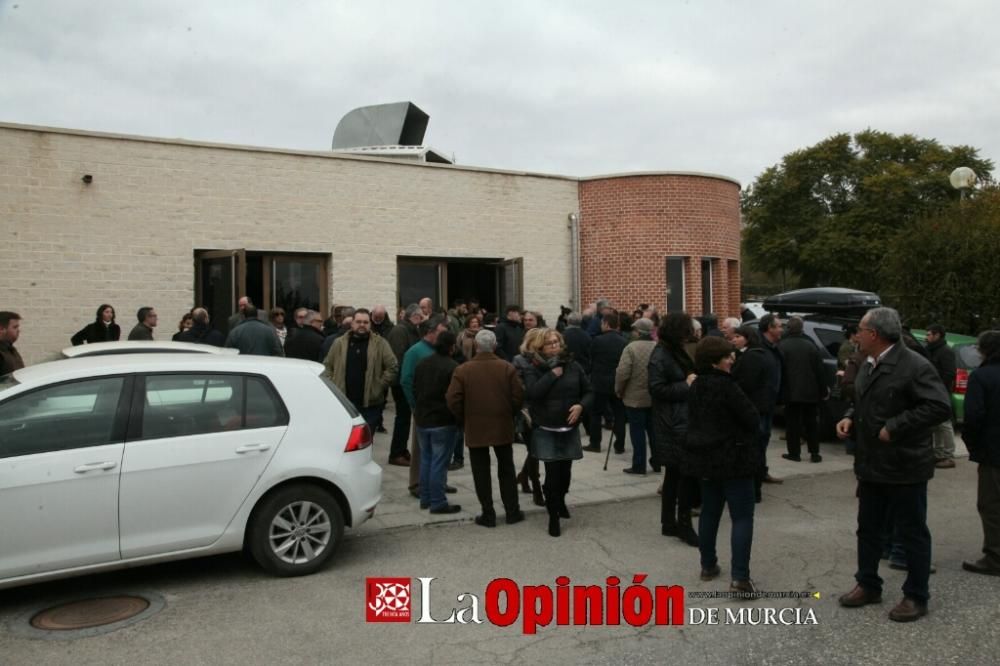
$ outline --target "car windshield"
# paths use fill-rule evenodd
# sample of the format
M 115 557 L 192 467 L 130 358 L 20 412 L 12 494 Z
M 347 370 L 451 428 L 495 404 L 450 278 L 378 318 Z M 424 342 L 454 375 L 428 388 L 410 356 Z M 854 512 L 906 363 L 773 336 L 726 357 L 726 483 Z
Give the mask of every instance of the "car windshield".
M 980 366 L 982 359 L 975 343 L 959 344 L 954 347 L 954 351 L 956 356 L 957 367 L 968 370 L 976 368 Z

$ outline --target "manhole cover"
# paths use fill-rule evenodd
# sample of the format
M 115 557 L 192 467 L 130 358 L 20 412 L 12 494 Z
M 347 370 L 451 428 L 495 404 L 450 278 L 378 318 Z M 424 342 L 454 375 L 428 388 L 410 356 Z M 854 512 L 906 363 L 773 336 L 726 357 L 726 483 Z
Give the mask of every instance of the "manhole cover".
M 68 631 L 93 628 L 127 620 L 145 611 L 151 605 L 147 599 L 137 596 L 123 595 L 77 601 L 42 610 L 31 618 L 30 624 L 37 629 L 51 631 Z

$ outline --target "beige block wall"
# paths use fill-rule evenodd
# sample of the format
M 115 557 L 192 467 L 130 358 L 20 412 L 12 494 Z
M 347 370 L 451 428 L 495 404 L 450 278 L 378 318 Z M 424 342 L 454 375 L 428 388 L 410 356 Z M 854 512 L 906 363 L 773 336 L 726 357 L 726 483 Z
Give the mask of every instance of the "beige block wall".
M 330 301 L 364 306 L 395 303 L 397 256 L 524 258 L 525 307 L 539 308 L 554 322 L 560 304 L 569 302 L 571 289 L 569 213 L 578 210 L 578 183 L 573 179 L 292 152 L 0 125 L 0 262 L 1 309 L 18 311 L 24 318 L 18 347 L 29 364 L 49 359 L 69 343 L 69 337 L 93 319 L 97 306 L 105 301 L 115 306 L 124 337 L 135 323 L 134 312 L 142 305 L 153 305 L 161 315 L 156 338 L 169 340 L 181 315 L 194 305 L 194 250 L 229 249 L 330 254 Z M 94 175 L 90 186 L 80 180 L 85 172 Z

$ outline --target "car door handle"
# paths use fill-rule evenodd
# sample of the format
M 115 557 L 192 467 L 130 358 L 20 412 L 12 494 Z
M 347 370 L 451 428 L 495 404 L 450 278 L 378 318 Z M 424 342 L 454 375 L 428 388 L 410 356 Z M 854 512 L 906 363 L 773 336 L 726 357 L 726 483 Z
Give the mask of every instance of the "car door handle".
M 92 471 L 103 470 L 109 470 L 117 467 L 118 462 L 112 461 L 101 462 L 84 464 L 74 468 L 74 472 L 80 474 Z
M 272 447 L 268 444 L 249 444 L 247 445 L 243 445 L 236 448 L 236 453 L 241 454 L 258 451 L 267 451 Z

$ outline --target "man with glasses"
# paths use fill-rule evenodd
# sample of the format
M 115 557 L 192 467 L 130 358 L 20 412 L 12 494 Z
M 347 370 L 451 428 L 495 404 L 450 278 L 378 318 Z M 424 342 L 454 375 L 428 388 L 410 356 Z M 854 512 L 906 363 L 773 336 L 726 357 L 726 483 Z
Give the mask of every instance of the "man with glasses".
M 846 440 L 853 431 L 857 442 L 854 465 L 859 503 L 857 536 L 858 564 L 855 588 L 838 599 L 843 607 L 857 607 L 881 602 L 882 582 L 877 572 L 883 548 L 884 529 L 889 518 L 895 522 L 895 532 L 906 555 L 908 571 L 903 587 L 904 598 L 889 613 L 890 619 L 901 622 L 917 620 L 927 613 L 931 564 L 931 536 L 927 526 L 927 481 L 933 477 L 935 466 L 931 429 L 951 414 L 949 397 L 931 363 L 901 342 L 902 329 L 898 313 L 890 308 L 875 308 L 866 314 L 859 325 L 858 345 L 867 358 L 856 379 L 856 397 L 854 405 L 837 425 L 837 436 Z
M 127 339 L 131 341 L 153 341 L 153 328 L 157 327 L 158 316 L 153 307 L 143 306 L 137 312 L 137 318 L 138 322 L 130 332 Z

